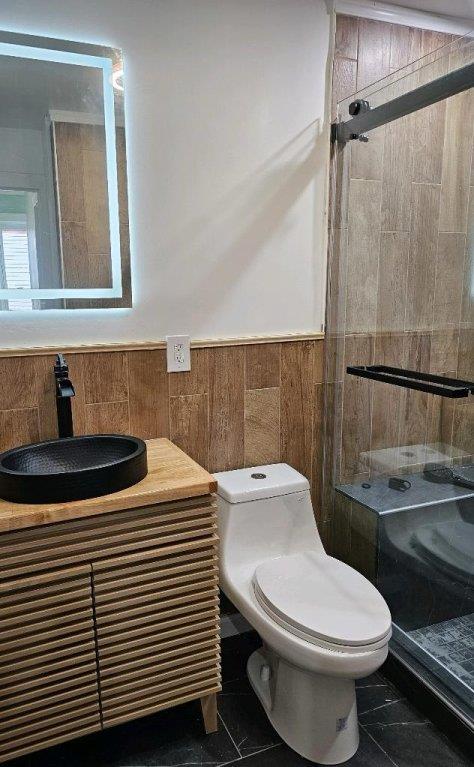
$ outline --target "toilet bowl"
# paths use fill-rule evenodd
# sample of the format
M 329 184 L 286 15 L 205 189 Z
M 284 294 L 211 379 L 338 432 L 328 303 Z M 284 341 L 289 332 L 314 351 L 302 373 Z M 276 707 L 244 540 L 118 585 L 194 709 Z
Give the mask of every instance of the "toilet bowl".
M 286 464 L 274 464 L 240 470 L 217 473 L 220 547 L 220 587 L 262 638 L 262 647 L 251 655 L 246 666 L 249 680 L 275 729 L 288 745 L 305 758 L 324 764 L 336 764 L 346 761 L 356 752 L 359 739 L 354 681 L 375 672 L 386 659 L 391 631 L 391 616 L 384 599 L 373 585 L 354 569 L 326 554 L 316 526 L 307 479 Z

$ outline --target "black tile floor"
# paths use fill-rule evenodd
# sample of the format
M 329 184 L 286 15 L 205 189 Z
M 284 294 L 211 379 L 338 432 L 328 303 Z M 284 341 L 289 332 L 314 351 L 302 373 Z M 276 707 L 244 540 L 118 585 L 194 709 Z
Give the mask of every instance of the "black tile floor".
M 204 735 L 199 703 L 194 702 L 124 725 L 10 762 L 6 767 L 175 767 L 239 765 L 243 767 L 309 767 L 310 763 L 283 744 L 269 723 L 246 678 L 245 667 L 248 656 L 259 644 L 254 633 L 224 639 L 222 656 L 223 674 L 223 690 L 219 697 L 219 732 L 208 736 Z M 382 675 L 378 673 L 357 682 L 360 729 L 360 745 L 357 754 L 345 764 L 350 767 L 466 767 L 473 764 L 431 723 L 415 710 Z

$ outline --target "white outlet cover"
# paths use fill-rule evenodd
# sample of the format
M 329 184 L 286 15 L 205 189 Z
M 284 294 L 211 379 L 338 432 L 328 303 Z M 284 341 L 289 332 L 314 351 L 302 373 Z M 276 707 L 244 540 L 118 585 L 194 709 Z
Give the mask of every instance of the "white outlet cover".
M 167 372 L 182 372 L 191 370 L 190 347 L 190 336 L 184 335 L 179 335 L 175 336 L 166 336 L 167 352 Z

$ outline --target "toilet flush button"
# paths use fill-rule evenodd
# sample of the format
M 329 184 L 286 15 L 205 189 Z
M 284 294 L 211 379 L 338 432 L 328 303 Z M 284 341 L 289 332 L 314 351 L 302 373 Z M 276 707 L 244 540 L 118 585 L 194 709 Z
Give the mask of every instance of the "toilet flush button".
M 260 673 L 261 681 L 267 683 L 270 679 L 271 675 L 271 671 L 270 666 L 269 666 L 265 664 L 261 666 Z

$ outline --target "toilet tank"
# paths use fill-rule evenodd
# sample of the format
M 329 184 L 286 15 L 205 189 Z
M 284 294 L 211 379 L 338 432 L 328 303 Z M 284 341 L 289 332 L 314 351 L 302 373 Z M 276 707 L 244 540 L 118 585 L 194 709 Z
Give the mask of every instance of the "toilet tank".
M 267 559 L 304 550 L 324 551 L 316 525 L 311 500 L 308 479 L 286 464 L 271 464 L 215 474 L 218 485 L 217 496 L 221 559 L 221 565 L 224 569 L 257 564 Z

